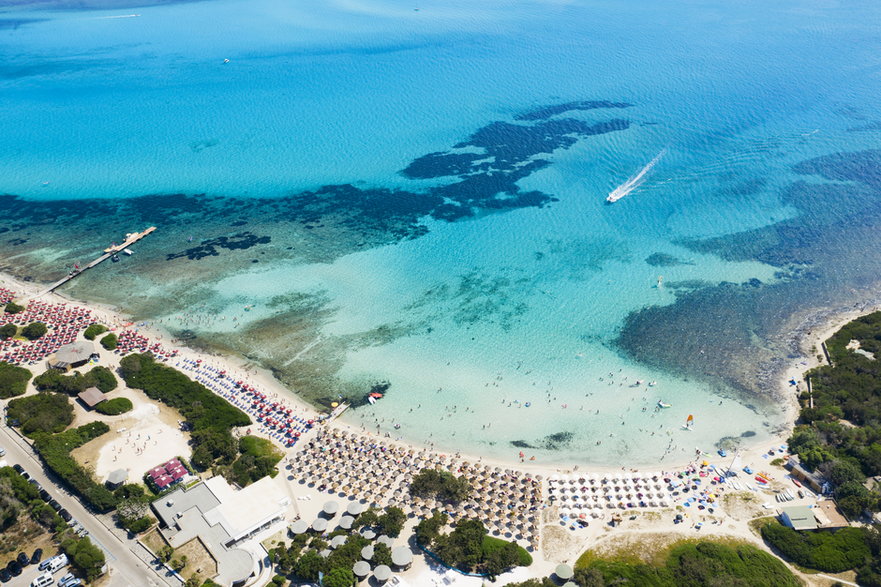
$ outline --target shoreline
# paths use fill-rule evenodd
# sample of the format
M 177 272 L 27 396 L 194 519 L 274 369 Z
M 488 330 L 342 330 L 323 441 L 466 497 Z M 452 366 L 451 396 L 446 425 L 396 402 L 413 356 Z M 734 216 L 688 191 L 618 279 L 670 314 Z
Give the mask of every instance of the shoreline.
M 789 382 L 793 378 L 801 383 L 805 372 L 821 364 L 812 350 L 850 321 L 877 308 L 877 301 L 861 303 L 846 310 L 842 308 L 807 312 L 790 320 L 794 323 L 789 336 L 784 336 L 783 345 L 799 356 L 785 361 L 785 365 L 766 375 L 765 381 L 777 380 L 777 385 L 768 390 L 781 401 L 784 421 L 783 429 L 772 431 L 770 437 L 754 444 L 746 441 L 739 451 L 744 462 L 760 459 L 769 446 L 777 446 L 785 444 L 795 425 L 799 409 L 797 397 Z M 103 303 L 83 301 L 55 292 L 41 296 L 44 300 L 79 305 L 88 309 L 114 329 L 122 329 L 127 325 L 137 328 L 140 333 L 160 343 L 168 349 L 177 349 L 181 359 L 201 360 L 205 363 L 239 374 L 245 380 L 288 402 L 299 411 L 318 415 L 319 411 L 311 404 L 286 387 L 265 368 L 243 357 L 227 353 L 211 353 L 189 347 L 184 342 L 174 339 L 166 329 L 154 321 L 135 322 L 120 309 Z M 450 454 L 472 462 L 518 469 L 536 474 L 570 473 L 576 471 L 588 471 L 603 472 L 677 469 L 694 463 L 697 457 L 693 456 L 652 466 L 616 466 L 587 463 L 565 465 L 504 459 L 433 447 L 427 444 L 375 433 L 365 427 L 336 419 L 331 426 L 388 443 L 441 454 Z M 0 285 L 25 295 L 29 300 L 42 290 L 36 282 L 26 282 L 6 273 L 0 273 Z

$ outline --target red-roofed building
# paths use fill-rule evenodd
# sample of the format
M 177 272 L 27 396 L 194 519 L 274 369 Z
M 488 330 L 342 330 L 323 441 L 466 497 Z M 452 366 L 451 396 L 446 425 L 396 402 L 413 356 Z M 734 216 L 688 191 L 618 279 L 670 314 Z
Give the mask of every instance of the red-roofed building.
M 166 474 L 166 470 L 162 467 L 157 467 L 151 470 L 150 470 L 148 474 L 149 474 L 151 478 L 155 480 L 156 479 L 161 476 Z
M 177 458 L 170 460 L 164 464 L 166 471 L 170 472 L 175 469 L 182 466 L 181 462 Z
M 173 478 L 167 475 L 163 475 L 153 480 L 160 490 L 165 488 L 169 486 L 173 482 Z
M 171 473 L 172 478 L 176 481 L 186 476 L 187 475 L 187 471 L 185 469 L 181 468 L 176 468 Z

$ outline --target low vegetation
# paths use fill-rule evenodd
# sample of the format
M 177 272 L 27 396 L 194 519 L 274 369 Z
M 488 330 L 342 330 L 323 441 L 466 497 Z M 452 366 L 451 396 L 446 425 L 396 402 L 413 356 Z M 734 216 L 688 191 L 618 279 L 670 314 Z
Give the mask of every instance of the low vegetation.
M 413 478 L 410 488 L 411 496 L 427 499 L 435 499 L 445 503 L 456 504 L 464 500 L 470 495 L 472 488 L 464 476 L 456 477 L 448 471 L 439 471 L 435 469 L 423 469 Z
M 93 581 L 102 574 L 105 563 L 105 557 L 103 551 L 98 548 L 87 538 L 82 538 L 72 535 L 61 542 L 61 548 L 67 556 L 70 564 L 78 570 L 80 574 L 86 578 L 89 582 Z
M 21 332 L 22 335 L 29 340 L 33 341 L 37 340 L 46 334 L 48 331 L 46 324 L 41 322 L 33 322 L 24 327 Z
M 77 372 L 67 375 L 55 369 L 50 369 L 34 378 L 34 384 L 37 389 L 43 391 L 53 391 L 74 396 L 91 387 L 95 387 L 104 393 L 108 393 L 117 388 L 118 382 L 112 371 L 106 367 L 96 366 L 84 374 Z
M 10 467 L 0 468 L 0 518 L 4 524 L 9 521 L 10 511 L 14 512 L 14 517 L 19 517 L 23 514 L 53 534 L 54 541 L 60 543 L 61 549 L 67 554 L 71 564 L 81 576 L 91 581 L 100 575 L 105 564 L 104 553 L 92 544 L 89 538 L 79 538 L 55 511 L 39 497 L 39 493 L 35 486 L 30 483 Z M 11 525 L 0 525 L 0 531 L 10 531 Z M 15 544 L 15 550 L 20 550 L 23 544 Z
M 751 545 L 743 543 L 730 545 L 709 541 L 688 541 L 672 547 L 661 563 L 656 564 L 591 557 L 590 562 L 577 564 L 572 581 L 580 587 L 603 587 L 615 585 L 633 585 L 659 587 L 706 587 L 727 585 L 736 586 L 796 587 L 802 584 L 781 561 Z M 547 578 L 507 584 L 507 587 L 541 587 L 557 585 Z
M 390 507 L 380 511 L 369 509 L 360 514 L 350 530 L 335 530 L 327 539 L 337 535 L 347 536 L 345 543 L 333 551 L 325 558 L 319 553 L 328 548 L 328 543 L 322 536 L 309 532 L 295 536 L 290 545 L 279 543 L 268 551 L 279 575 L 296 581 L 317 583 L 320 574 L 324 576 L 323 585 L 328 586 L 327 578 L 332 575 L 338 578 L 339 583 L 332 584 L 350 587 L 355 582 L 344 582 L 352 578 L 346 572 L 350 573 L 354 564 L 362 559 L 361 549 L 373 543 L 357 532 L 361 527 L 368 527 L 379 535 L 398 536 L 406 519 L 406 515 L 398 508 Z M 378 543 L 374 545 L 374 556 L 369 562 L 373 568 L 382 564 L 391 565 L 391 551 L 387 546 Z
M 149 515 L 150 509 L 149 505 L 152 498 L 147 495 L 142 485 L 134 484 L 124 484 L 113 492 L 117 500 L 116 518 L 122 527 L 135 534 L 143 532 L 152 527 L 156 520 Z
M 834 483 L 836 500 L 844 513 L 851 518 L 858 518 L 864 510 L 875 511 L 881 510 L 881 494 L 871 492 L 863 486 L 867 476 L 881 475 L 881 312 L 876 312 L 857 319 L 843 327 L 826 342 L 832 364 L 813 369 L 809 374 L 812 385 L 812 398 L 804 391 L 801 398 L 803 406 L 800 413 L 800 420 L 789 442 L 789 447 L 808 468 L 818 469 Z M 863 353 L 854 352 L 850 341 L 857 341 Z
M 0 361 L 0 399 L 6 399 L 24 394 L 27 388 L 27 384 L 32 376 L 30 370 Z
M 202 385 L 190 379 L 184 374 L 170 367 L 157 363 L 150 354 L 132 354 L 123 358 L 120 363 L 121 374 L 129 387 L 142 389 L 148 397 L 162 402 L 178 410 L 185 419 L 191 431 L 191 442 L 193 449 L 191 463 L 199 470 L 213 468 L 233 482 L 245 485 L 276 471 L 275 466 L 282 456 L 269 442 L 252 437 L 245 437 L 238 443 L 231 433 L 233 428 L 252 424 L 248 415 Z
M 786 558 L 803 567 L 831 573 L 838 573 L 853 569 L 858 569 L 869 564 L 872 558 L 872 550 L 869 543 L 873 533 L 864 528 L 844 528 L 836 531 L 800 532 L 781 524 L 775 520 L 767 523 L 761 527 L 761 534 L 764 540 Z
M 118 338 L 116 334 L 110 333 L 105 336 L 101 339 L 100 343 L 104 349 L 109 350 L 114 350 L 117 348 Z
M 132 402 L 126 398 L 120 397 L 103 401 L 97 404 L 94 409 L 98 412 L 105 415 L 117 415 L 131 411 L 134 408 Z
M 248 435 L 239 439 L 238 448 L 240 454 L 231 467 L 228 477 L 237 484 L 243 487 L 267 475 L 274 475 L 276 471 L 276 466 L 285 454 L 273 444 L 270 440 Z
M 444 534 L 439 532 L 446 522 L 446 515 L 435 512 L 432 517 L 420 522 L 416 529 L 416 536 L 421 546 L 432 551 L 446 564 L 463 572 L 482 574 L 494 577 L 516 566 L 529 566 L 532 562 L 532 556 L 516 543 L 490 537 L 482 523 L 472 519 L 462 519 L 457 522 L 450 533 Z
M 89 340 L 95 340 L 99 335 L 104 333 L 108 331 L 108 328 L 104 325 L 95 323 L 87 327 L 84 332 L 84 337 Z
M 34 395 L 13 399 L 8 402 L 7 416 L 11 422 L 17 422 L 23 434 L 30 437 L 40 433 L 47 433 L 51 434 L 61 432 L 73 422 L 73 408 L 67 396 L 61 394 L 48 392 L 41 392 Z
M 100 484 L 96 483 L 89 472 L 81 466 L 70 454 L 72 450 L 108 432 L 109 428 L 104 422 L 94 422 L 65 431 L 59 434 L 49 434 L 43 433 L 35 435 L 34 447 L 48 468 L 52 470 L 70 490 L 79 495 L 89 506 L 102 513 L 110 511 L 116 506 L 117 500 L 113 493 Z
M 391 506 L 381 510 L 377 510 L 373 508 L 369 508 L 360 514 L 355 520 L 353 524 L 353 529 L 365 527 L 371 528 L 379 535 L 384 535 L 394 538 L 399 536 L 406 521 L 406 514 L 399 508 Z

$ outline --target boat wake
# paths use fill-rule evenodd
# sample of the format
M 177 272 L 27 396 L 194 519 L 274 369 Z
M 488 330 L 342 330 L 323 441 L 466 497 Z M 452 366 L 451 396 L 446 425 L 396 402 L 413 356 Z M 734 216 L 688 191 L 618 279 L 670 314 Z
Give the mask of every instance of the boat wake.
M 666 153 L 666 148 L 660 152 L 646 165 L 635 175 L 609 193 L 606 199 L 608 203 L 613 203 L 628 195 L 642 184 L 645 176 Z

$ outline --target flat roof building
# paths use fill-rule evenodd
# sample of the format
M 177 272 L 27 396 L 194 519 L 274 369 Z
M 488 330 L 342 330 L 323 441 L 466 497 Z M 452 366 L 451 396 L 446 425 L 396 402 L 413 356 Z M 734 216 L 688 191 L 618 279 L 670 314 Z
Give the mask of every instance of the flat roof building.
M 792 506 L 781 509 L 780 517 L 783 524 L 797 530 L 814 530 L 818 528 L 818 524 L 812 509 L 808 506 Z
M 106 400 L 106 395 L 97 388 L 95 387 L 91 387 L 78 394 L 78 398 L 90 409 L 94 408 L 98 404 Z
M 160 529 L 171 546 L 176 548 L 198 535 L 218 564 L 218 576 L 214 581 L 226 585 L 242 585 L 258 570 L 257 559 L 250 553 L 236 545 L 274 524 L 285 519 L 291 503 L 287 493 L 275 483 L 272 478 L 266 477 L 243 489 L 237 491 L 221 477 L 217 476 L 188 489 L 182 487 L 153 502 L 152 507 L 161 523 Z

